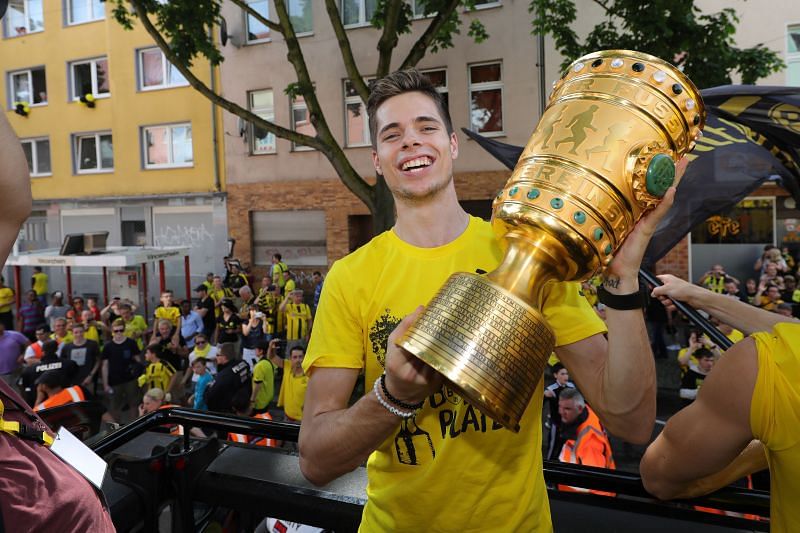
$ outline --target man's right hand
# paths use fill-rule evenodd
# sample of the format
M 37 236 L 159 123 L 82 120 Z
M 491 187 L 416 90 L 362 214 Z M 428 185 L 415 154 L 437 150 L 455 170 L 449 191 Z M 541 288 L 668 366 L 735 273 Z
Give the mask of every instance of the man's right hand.
M 704 291 L 708 290 L 668 274 L 656 276 L 662 281 L 663 285 L 653 289 L 652 296 L 657 298 L 669 308 L 672 303 L 664 300 L 677 300 L 688 304 L 697 307 L 694 297 L 698 290 Z
M 424 308 L 420 305 L 415 311 L 405 317 L 388 337 L 385 369 L 386 375 L 386 387 L 393 397 L 408 403 L 417 403 L 423 401 L 429 396 L 440 389 L 443 383 L 442 375 L 412 354 L 396 344 L 418 317 Z

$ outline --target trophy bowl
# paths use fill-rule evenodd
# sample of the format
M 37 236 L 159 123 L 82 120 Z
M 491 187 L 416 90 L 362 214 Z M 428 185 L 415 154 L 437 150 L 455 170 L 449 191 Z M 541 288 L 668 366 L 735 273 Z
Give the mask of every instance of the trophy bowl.
M 494 200 L 492 224 L 505 256 L 498 268 L 485 275 L 458 273 L 452 275 L 397 344 L 442 373 L 456 392 L 492 419 L 516 432 L 555 345 L 555 335 L 541 312 L 542 288 L 551 281 L 583 281 L 595 275 L 612 260 L 613 255 L 641 217 L 656 206 L 675 180 L 675 163 L 693 148 L 706 120 L 700 92 L 680 70 L 659 58 L 635 51 L 609 50 L 588 54 L 575 61 L 555 84 L 547 107 L 507 183 Z

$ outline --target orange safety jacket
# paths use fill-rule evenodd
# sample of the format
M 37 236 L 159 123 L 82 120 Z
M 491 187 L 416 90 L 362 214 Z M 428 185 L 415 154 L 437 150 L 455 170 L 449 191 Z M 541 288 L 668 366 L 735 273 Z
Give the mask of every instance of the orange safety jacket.
M 233 433 L 228 433 L 228 437 L 227 440 L 238 443 L 253 444 L 260 446 L 271 447 L 278 447 L 278 441 L 275 439 L 263 437 L 253 437 L 249 438 L 246 435 Z M 272 420 L 271 415 L 267 412 L 266 412 L 255 415 L 254 417 L 268 420 Z
M 560 461 L 566 463 L 579 464 L 610 469 L 616 469 L 609 440 L 598 417 L 587 405 L 586 408 L 588 415 L 585 421 L 578 426 L 575 439 L 570 439 L 565 442 L 559 456 Z M 614 497 L 615 493 L 562 485 L 558 485 L 559 490 L 571 492 L 583 492 Z
M 38 411 L 72 403 L 78 402 L 86 400 L 86 396 L 83 390 L 80 386 L 77 385 L 64 389 L 45 400 L 34 407 L 34 411 Z
M 41 359 L 43 355 L 43 349 L 42 345 L 39 341 L 35 341 L 30 345 L 32 350 L 34 354 L 34 358 L 37 360 Z

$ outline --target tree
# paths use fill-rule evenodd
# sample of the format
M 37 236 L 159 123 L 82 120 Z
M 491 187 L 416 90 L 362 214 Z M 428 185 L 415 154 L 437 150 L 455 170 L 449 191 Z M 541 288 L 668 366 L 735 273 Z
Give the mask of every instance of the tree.
M 717 13 L 702 13 L 692 0 L 591 0 L 603 10 L 605 18 L 595 26 L 582 42 L 570 27 L 577 17 L 575 0 L 531 0 L 529 9 L 534 15 L 533 34 L 552 35 L 557 48 L 565 58 L 563 69 L 581 55 L 601 49 L 624 49 L 641 51 L 668 60 L 680 68 L 700 88 L 731 84 L 732 73 L 740 73 L 743 84 L 750 84 L 785 67 L 778 54 L 761 44 L 745 49 L 736 48 L 734 41 L 736 25 L 739 21 L 734 8 L 726 8 Z
M 373 227 L 376 233 L 392 227 L 395 215 L 393 198 L 382 176 L 377 175 L 375 183 L 371 184 L 360 176 L 349 162 L 341 146 L 330 129 L 323 110 L 316 96 L 302 50 L 295 33 L 294 24 L 303 20 L 305 14 L 289 13 L 286 0 L 273 0 L 278 21 L 265 18 L 242 0 L 229 0 L 247 14 L 284 38 L 288 49 L 287 57 L 298 79 L 284 90 L 290 97 L 303 96 L 308 107 L 310 120 L 316 131 L 315 136 L 306 135 L 259 117 L 248 110 L 216 93 L 192 73 L 190 68 L 199 55 L 215 66 L 225 59 L 212 35 L 222 20 L 220 13 L 221 0 L 111 0 L 115 19 L 129 30 L 137 18 L 170 61 L 183 75 L 192 87 L 218 106 L 253 124 L 255 128 L 322 152 L 347 188 L 367 206 L 373 218 Z M 365 70 L 356 64 L 336 0 L 324 0 L 328 19 L 334 30 L 348 78 L 362 100 L 367 101 L 370 89 L 361 71 L 382 77 L 390 72 L 394 53 L 402 36 L 410 33 L 415 14 L 407 0 L 377 0 L 371 24 L 382 31 L 377 44 L 378 55 L 376 68 Z M 426 53 L 451 47 L 453 35 L 460 33 L 460 12 L 475 10 L 476 0 L 415 0 L 416 15 L 424 14 L 427 26 L 400 63 L 399 69 L 414 67 Z M 479 43 L 488 37 L 480 20 L 472 19 L 467 34 Z M 306 0 L 303 5 L 310 9 L 312 0 Z

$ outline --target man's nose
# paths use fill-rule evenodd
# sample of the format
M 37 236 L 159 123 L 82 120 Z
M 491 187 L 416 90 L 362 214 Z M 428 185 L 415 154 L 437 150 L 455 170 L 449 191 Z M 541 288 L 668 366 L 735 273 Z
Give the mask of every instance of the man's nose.
M 406 148 L 411 146 L 415 146 L 420 144 L 420 140 L 418 134 L 415 130 L 411 129 L 404 132 L 402 140 L 403 148 Z

